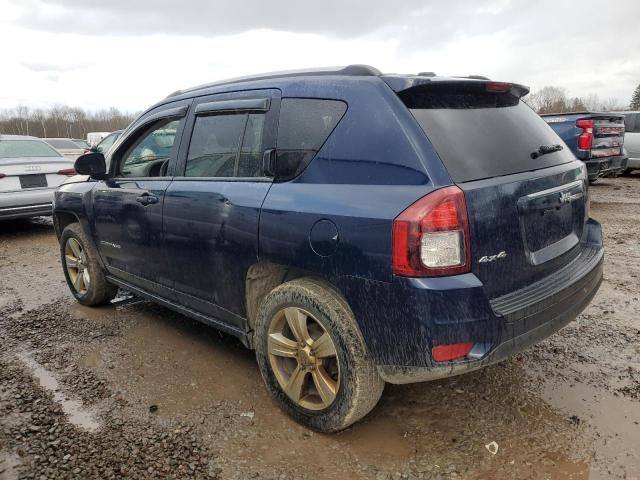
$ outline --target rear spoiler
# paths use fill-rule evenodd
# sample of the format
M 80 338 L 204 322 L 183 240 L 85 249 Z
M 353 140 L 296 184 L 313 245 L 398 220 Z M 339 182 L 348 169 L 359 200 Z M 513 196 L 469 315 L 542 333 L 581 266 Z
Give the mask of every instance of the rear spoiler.
M 497 82 L 479 76 L 463 77 L 437 77 L 386 75 L 379 76 L 395 93 L 400 93 L 413 88 L 420 87 L 427 87 L 430 85 L 454 85 L 482 88 L 483 85 L 488 93 L 510 93 L 518 98 L 526 96 L 530 91 L 529 87 L 520 84 L 505 82 Z

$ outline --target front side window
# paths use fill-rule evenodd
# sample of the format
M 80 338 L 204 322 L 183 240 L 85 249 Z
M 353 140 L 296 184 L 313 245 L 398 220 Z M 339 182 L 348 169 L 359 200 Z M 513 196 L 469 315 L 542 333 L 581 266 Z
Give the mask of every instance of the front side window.
M 175 146 L 176 134 L 181 120 L 164 119 L 156 123 L 143 134 L 134 144 L 130 146 L 122 157 L 119 163 L 118 174 L 124 177 L 154 177 L 163 175 L 166 171 L 173 147 Z
M 238 114 L 198 116 L 195 122 L 187 159 L 185 177 L 255 177 L 261 175 L 260 162 L 262 151 L 262 138 L 265 114 Z

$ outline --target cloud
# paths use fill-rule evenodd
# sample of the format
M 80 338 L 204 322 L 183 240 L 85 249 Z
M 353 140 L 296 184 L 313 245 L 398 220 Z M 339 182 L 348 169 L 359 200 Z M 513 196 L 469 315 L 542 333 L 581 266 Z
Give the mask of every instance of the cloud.
M 0 76 L 0 91 L 14 91 L 16 98 L 31 98 L 34 103 L 68 103 L 94 107 L 116 106 L 125 110 L 139 110 L 175 90 L 220 79 L 267 71 L 359 63 L 367 63 L 387 72 L 433 71 L 443 75 L 483 74 L 496 79 L 523 83 L 535 90 L 547 85 L 566 87 L 570 96 L 596 94 L 602 98 L 615 97 L 625 104 L 640 78 L 640 38 L 636 26 L 640 13 L 640 0 L 562 2 L 557 0 L 492 0 L 480 2 L 473 0 L 326 0 L 318 3 L 295 0 L 189 0 L 182 2 L 163 0 L 0 0 L 0 44 L 17 46 L 3 50 L 3 70 L 13 74 Z
M 398 0 L 391 2 L 364 0 L 326 0 L 314 2 L 295 0 L 266 1 L 260 0 L 239 1 L 235 0 L 193 0 L 182 2 L 171 0 L 55 0 L 24 0 L 19 3 L 21 11 L 17 22 L 31 28 L 59 32 L 82 32 L 92 35 L 138 35 L 159 33 L 164 34 L 197 35 L 211 37 L 238 33 L 259 29 L 267 29 L 292 32 L 325 34 L 347 38 L 365 34 L 387 25 L 402 22 L 405 17 L 422 6 L 424 2 L 417 0 Z M 445 5 L 444 1 L 438 0 L 434 3 Z
M 62 73 L 74 70 L 76 70 L 88 67 L 91 63 L 87 62 L 62 63 L 33 62 L 22 62 L 21 65 L 31 71 L 36 72 L 55 72 Z

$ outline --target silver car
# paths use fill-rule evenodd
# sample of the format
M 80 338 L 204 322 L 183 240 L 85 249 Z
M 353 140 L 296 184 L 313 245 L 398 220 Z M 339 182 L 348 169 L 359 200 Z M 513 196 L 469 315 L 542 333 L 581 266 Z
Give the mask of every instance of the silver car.
M 42 139 L 55 149 L 66 158 L 70 160 L 74 161 L 81 155 L 85 152 L 85 148 L 75 143 L 72 139 L 66 138 L 44 138 Z
M 73 161 L 64 157 L 48 144 L 40 139 L 34 137 L 10 135 L 0 135 L 0 220 L 29 217 L 52 214 L 53 195 L 56 187 L 75 174 Z

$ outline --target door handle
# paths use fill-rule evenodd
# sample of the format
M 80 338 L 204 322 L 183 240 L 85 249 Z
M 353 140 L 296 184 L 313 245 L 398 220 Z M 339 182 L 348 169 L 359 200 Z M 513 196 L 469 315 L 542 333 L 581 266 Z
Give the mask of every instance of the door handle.
M 158 203 L 158 197 L 147 192 L 146 192 L 136 197 L 136 201 L 140 203 L 144 206 L 146 206 L 150 204 L 153 204 Z

